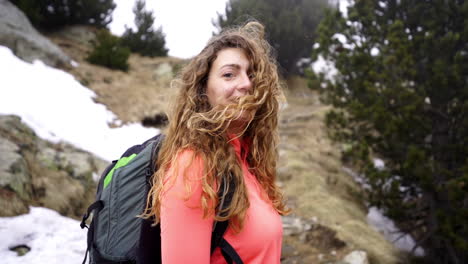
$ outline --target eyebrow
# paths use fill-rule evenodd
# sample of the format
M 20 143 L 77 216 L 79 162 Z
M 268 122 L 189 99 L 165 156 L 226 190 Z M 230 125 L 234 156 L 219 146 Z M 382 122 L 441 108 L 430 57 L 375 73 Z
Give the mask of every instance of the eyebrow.
M 232 67 L 238 69 L 239 69 L 242 67 L 238 64 L 226 64 L 222 66 L 221 65 L 220 69 L 227 67 Z
M 226 67 L 232 67 L 236 69 L 237 70 L 241 69 L 241 66 L 238 64 L 235 63 L 231 64 L 226 64 L 220 67 L 219 70 L 220 70 Z M 252 71 L 252 66 L 251 68 L 249 64 L 249 68 L 247 70 L 248 72 Z

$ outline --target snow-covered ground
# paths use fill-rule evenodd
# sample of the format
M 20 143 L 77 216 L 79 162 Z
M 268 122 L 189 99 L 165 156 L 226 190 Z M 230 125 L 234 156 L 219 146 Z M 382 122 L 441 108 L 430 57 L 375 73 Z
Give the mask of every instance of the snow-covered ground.
M 382 233 L 386 239 L 394 244 L 398 248 L 404 251 L 410 252 L 413 248 L 415 246 L 415 242 L 411 235 L 402 233 L 392 220 L 383 215 L 383 211 L 375 207 L 370 207 L 368 212 L 367 219 L 368 223 L 372 225 L 375 229 Z M 415 251 L 414 254 L 418 256 L 422 256 L 425 254 L 422 248 L 418 247 Z
M 59 215 L 56 211 L 45 208 L 31 207 L 29 214 L 13 217 L 0 217 L 0 263 L 7 264 L 32 264 L 37 263 L 60 264 L 77 264 L 82 263 L 86 248 L 86 229 L 82 230 L 79 226 L 79 221 Z M 13 246 L 26 245 L 31 249 L 26 255 L 20 256 L 14 251 L 8 249 Z
M 20 116 L 25 123 L 32 127 L 39 137 L 56 142 L 62 140 L 95 154 L 109 161 L 118 158 L 129 146 L 141 143 L 160 132 L 156 129 L 143 128 L 140 124 L 133 124 L 114 129 L 109 127 L 108 123 L 118 123 L 117 117 L 104 106 L 93 101 L 95 96 L 94 92 L 80 84 L 72 75 L 63 71 L 49 67 L 39 61 L 30 64 L 19 59 L 6 47 L 0 46 L 0 114 L 14 114 Z
M 63 71 L 49 67 L 38 61 L 32 64 L 25 62 L 14 56 L 8 48 L 0 46 L 0 114 L 14 114 L 20 116 L 25 123 L 34 129 L 39 137 L 50 140 L 54 142 L 65 141 L 110 161 L 118 158 L 128 147 L 142 142 L 157 134 L 160 130 L 145 128 L 138 124 L 127 125 L 120 128 L 112 128 L 108 127 L 108 122 L 118 122 L 117 117 L 104 106 L 93 101 L 95 94 L 90 90 L 82 85 L 71 75 Z M 25 264 L 46 263 L 51 264 L 58 263 L 77 264 L 82 262 L 86 246 L 86 231 L 80 229 L 79 222 L 62 216 L 51 210 L 43 208 L 31 208 L 30 214 L 14 217 L 0 218 L 0 264 Z M 21 257 L 8 249 L 23 244 L 31 248 L 30 252 Z

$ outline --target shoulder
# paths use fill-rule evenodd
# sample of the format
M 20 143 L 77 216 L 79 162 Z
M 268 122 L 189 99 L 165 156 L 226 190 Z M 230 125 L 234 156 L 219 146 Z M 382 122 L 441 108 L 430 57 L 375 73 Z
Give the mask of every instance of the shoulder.
M 203 175 L 204 167 L 204 162 L 202 156 L 198 153 L 192 149 L 186 148 L 188 149 L 183 149 L 178 152 L 175 156 L 171 162 L 170 166 L 166 174 L 166 179 L 180 175 L 184 175 L 182 178 L 188 179 L 186 178 L 193 179 L 200 179 Z
M 185 149 L 178 152 L 174 157 L 169 168 L 164 175 L 163 192 L 164 199 L 166 204 L 173 198 L 176 200 L 185 200 L 187 206 L 192 207 L 196 207 L 200 206 L 200 201 L 203 191 L 203 185 L 205 174 L 203 159 L 194 151 L 190 149 Z
M 173 161 L 172 162 L 171 167 L 174 166 L 181 168 L 185 168 L 189 167 L 193 169 L 200 167 L 203 167 L 203 159 L 201 155 L 192 149 L 181 149 L 176 155 Z

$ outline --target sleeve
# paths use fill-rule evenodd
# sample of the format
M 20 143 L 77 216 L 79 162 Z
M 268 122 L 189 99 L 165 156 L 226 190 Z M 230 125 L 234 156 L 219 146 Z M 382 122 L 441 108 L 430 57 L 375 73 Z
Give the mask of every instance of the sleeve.
M 179 154 L 174 163 L 165 175 L 165 180 L 170 181 L 174 180 L 173 184 L 169 183 L 169 187 L 163 191 L 160 216 L 161 226 L 161 251 L 163 264 L 195 263 L 206 264 L 210 263 L 210 248 L 213 217 L 209 217 L 203 218 L 203 210 L 200 205 L 201 196 L 202 192 L 201 179 L 203 175 L 203 161 L 198 157 L 194 158 L 194 152 L 186 150 Z M 187 193 L 185 181 L 188 181 L 191 191 Z M 186 172 L 184 180 L 184 171 Z

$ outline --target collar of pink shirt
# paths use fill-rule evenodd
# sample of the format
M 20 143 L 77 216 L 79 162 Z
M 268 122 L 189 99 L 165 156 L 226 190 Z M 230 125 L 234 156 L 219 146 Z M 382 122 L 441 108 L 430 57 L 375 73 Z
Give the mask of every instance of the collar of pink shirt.
M 231 145 L 233 145 L 235 151 L 239 158 L 244 162 L 246 161 L 247 155 L 249 151 L 251 142 L 250 138 L 246 137 L 239 137 L 235 134 L 228 134 L 229 141 Z

